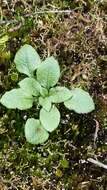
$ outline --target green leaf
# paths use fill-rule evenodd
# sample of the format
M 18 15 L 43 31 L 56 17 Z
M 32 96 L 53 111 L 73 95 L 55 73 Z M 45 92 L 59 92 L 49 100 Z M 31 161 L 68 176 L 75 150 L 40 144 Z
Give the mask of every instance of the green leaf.
M 32 76 L 34 71 L 35 71 L 41 62 L 40 58 L 38 54 L 32 46 L 25 44 L 27 45 L 22 46 L 18 51 L 16 54 L 14 61 L 16 63 L 16 67 L 19 72 L 22 73 L 23 73 L 29 76 Z
M 24 79 L 18 83 L 20 87 L 24 90 L 24 92 L 30 95 L 37 96 L 39 96 L 41 89 L 41 87 L 39 83 L 38 84 L 38 80 L 37 82 L 34 78 L 26 78 Z
M 42 86 L 48 89 L 51 87 L 52 87 L 58 82 L 60 75 L 60 70 L 57 60 L 54 59 L 54 57 L 49 57 L 44 61 L 43 61 L 39 68 L 37 70 L 37 79 Z
M 49 97 L 44 98 L 40 97 L 39 98 L 39 103 L 46 111 L 50 111 L 51 107 L 51 102 L 49 98 Z
M 56 107 L 54 105 L 49 112 L 42 108 L 40 112 L 40 120 L 43 126 L 47 131 L 51 132 L 55 130 L 58 126 L 60 121 L 60 113 Z
M 41 96 L 45 97 L 48 96 L 48 90 L 45 88 L 41 87 L 41 91 L 40 92 Z
M 88 92 L 85 91 L 79 88 L 74 88 L 76 89 L 71 90 L 71 93 L 72 97 L 68 100 L 64 102 L 65 105 L 68 109 L 73 110 L 78 113 L 88 113 L 95 109 L 94 103 L 91 97 Z
M 20 89 L 14 89 L 12 90 L 11 90 L 5 93 L 2 97 L 0 101 L 5 107 L 14 109 L 19 108 L 17 109 L 23 110 L 31 108 L 33 103 L 33 97 L 29 95 L 22 93 L 24 92 Z
M 71 97 L 71 91 L 65 87 L 58 87 L 60 86 L 50 89 L 50 92 L 49 93 L 51 102 L 55 103 L 59 103 L 63 102 L 67 100 Z
M 33 119 L 35 118 L 31 118 L 29 119 L 28 119 L 25 125 L 25 136 L 28 142 L 32 144 L 39 144 L 43 143 L 48 139 L 49 135 L 47 131 L 43 128 L 39 120 Z

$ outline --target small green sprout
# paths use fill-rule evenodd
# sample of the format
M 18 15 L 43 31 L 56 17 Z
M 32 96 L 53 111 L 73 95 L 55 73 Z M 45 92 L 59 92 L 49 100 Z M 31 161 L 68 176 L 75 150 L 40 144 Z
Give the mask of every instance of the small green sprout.
M 39 119 L 30 118 L 26 121 L 25 128 L 25 135 L 28 142 L 34 144 L 38 144 L 43 143 L 49 138 L 49 134 L 57 128 L 59 124 L 60 120 L 60 113 L 55 104 L 64 102 L 64 105 L 69 109 L 74 111 L 78 113 L 86 113 L 90 112 L 95 109 L 94 103 L 89 93 L 79 88 L 75 88 L 71 90 L 65 87 L 57 86 L 56 85 L 60 77 L 60 68 L 58 63 L 56 59 L 52 56 L 47 58 L 42 62 L 38 54 L 32 46 L 26 44 L 26 45 L 22 46 L 16 54 L 14 61 L 16 65 L 17 70 L 21 73 L 27 74 L 27 77 L 18 83 L 19 87 L 11 90 L 5 93 L 2 97 L 0 101 L 3 105 L 10 109 L 16 109 L 24 110 L 28 109 L 32 107 L 35 101 L 41 108 L 39 116 Z

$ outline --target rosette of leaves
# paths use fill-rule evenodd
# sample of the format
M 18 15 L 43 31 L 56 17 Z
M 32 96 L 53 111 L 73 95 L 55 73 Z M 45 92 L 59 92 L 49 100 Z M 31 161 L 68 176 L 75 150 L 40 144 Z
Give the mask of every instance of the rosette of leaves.
M 78 113 L 86 113 L 91 112 L 94 108 L 94 103 L 89 93 L 81 89 L 77 88 L 70 90 L 68 88 L 60 86 L 56 86 L 57 83 L 60 77 L 60 68 L 58 63 L 56 59 L 52 56 L 47 58 L 42 62 L 38 54 L 32 46 L 26 44 L 19 49 L 15 56 L 14 62 L 15 62 L 17 70 L 21 73 L 27 75 L 23 80 L 18 83 L 18 87 L 7 92 L 3 95 L 0 101 L 5 106 L 10 109 L 15 109 L 24 110 L 28 109 L 32 107 L 35 101 L 40 106 L 40 110 L 39 119 L 30 118 L 26 121 L 25 128 L 25 134 L 27 141 L 33 144 L 37 144 L 44 143 L 48 138 L 50 133 L 55 130 L 58 126 L 60 121 L 60 113 L 56 105 L 57 104 L 64 102 L 64 104 L 68 109 L 73 110 Z

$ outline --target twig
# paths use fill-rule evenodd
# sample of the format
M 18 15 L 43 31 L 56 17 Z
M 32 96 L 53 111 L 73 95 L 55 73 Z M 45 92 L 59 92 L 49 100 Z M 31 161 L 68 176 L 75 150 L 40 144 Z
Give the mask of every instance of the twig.
M 56 14 L 54 13 L 60 14 L 58 13 L 65 14 L 65 13 L 68 14 L 75 12 L 74 11 L 79 9 L 80 8 L 76 8 L 72 10 L 68 9 L 70 10 L 52 10 L 42 11 L 38 11 L 32 14 L 27 14 L 22 16 L 25 18 L 29 17 L 33 17 L 38 14 L 46 14 L 47 12 L 47 14 L 51 13 Z M 17 21 L 19 20 L 0 20 L 0 25 L 7 24 L 11 24 L 21 22 L 21 20 Z
M 94 145 L 96 148 L 96 140 L 98 136 L 98 133 L 100 126 L 99 127 L 99 123 L 95 118 L 94 120 L 96 124 L 96 127 L 94 135 Z
M 74 12 L 74 10 L 49 10 L 45 11 L 38 11 L 33 14 L 40 14 L 51 13 L 55 14 L 56 13 L 67 13 L 68 14 Z M 27 14 L 26 17 L 30 15 L 32 14 Z
M 9 24 L 18 23 L 20 21 L 16 20 L 0 20 L 0 25 Z
M 107 165 L 104 164 L 97 160 L 95 160 L 92 158 L 88 158 L 87 160 L 92 163 L 96 165 L 105 169 L 107 169 Z

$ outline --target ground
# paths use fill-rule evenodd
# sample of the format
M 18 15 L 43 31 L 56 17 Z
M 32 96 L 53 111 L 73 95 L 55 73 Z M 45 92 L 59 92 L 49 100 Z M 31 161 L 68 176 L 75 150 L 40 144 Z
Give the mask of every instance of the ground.
M 49 139 L 45 144 L 37 146 L 31 145 L 27 143 L 24 134 L 24 125 L 27 118 L 31 116 L 37 116 L 38 113 L 37 108 L 33 107 L 32 109 L 24 111 L 12 110 L 7 109 L 1 105 L 0 110 L 0 190 L 28 190 L 32 189 L 39 190 L 73 190 L 107 190 L 107 170 L 89 162 L 88 158 L 97 159 L 107 165 L 107 79 L 107 4 L 106 0 L 102 0 L 101 2 L 92 0 L 62 0 L 44 1 L 34 0 L 11 0 L 1 2 L 0 12 L 1 16 L 0 21 L 0 89 L 1 96 L 6 91 L 11 89 L 17 86 L 17 83 L 23 76 L 17 72 L 14 62 L 14 56 L 19 47 L 25 43 L 30 44 L 38 51 L 42 59 L 50 55 L 54 55 L 59 62 L 61 69 L 61 77 L 59 84 L 69 87 L 81 87 L 89 92 L 93 98 L 97 109 L 91 113 L 86 115 L 79 114 L 69 111 L 62 105 L 60 106 L 61 120 L 59 128 L 51 134 Z M 46 13 L 45 10 L 72 10 L 72 13 Z M 94 138 L 95 130 L 99 128 L 96 141 L 94 143 Z M 45 13 L 35 13 L 42 10 Z

